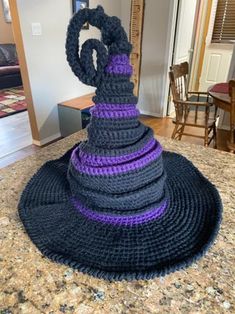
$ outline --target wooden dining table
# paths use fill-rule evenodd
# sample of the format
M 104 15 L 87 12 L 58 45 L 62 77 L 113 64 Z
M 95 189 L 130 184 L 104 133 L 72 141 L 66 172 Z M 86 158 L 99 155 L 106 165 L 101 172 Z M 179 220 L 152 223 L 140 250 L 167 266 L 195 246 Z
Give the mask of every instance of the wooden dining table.
M 227 144 L 228 146 L 229 151 L 234 153 L 235 151 L 235 134 L 234 136 L 235 128 L 235 94 L 234 90 L 230 90 L 230 93 L 229 90 L 229 83 L 219 83 L 211 86 L 210 86 L 208 90 L 208 94 L 212 97 L 214 105 L 223 110 L 230 113 L 230 138 Z M 235 85 L 233 88 L 235 89 Z

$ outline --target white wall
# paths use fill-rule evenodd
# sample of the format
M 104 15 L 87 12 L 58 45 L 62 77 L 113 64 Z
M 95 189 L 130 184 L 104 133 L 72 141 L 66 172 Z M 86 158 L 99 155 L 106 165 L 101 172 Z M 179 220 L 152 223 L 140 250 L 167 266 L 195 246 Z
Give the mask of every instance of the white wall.
M 173 42 L 172 31 L 172 23 L 174 23 L 173 12 L 175 1 L 173 0 L 145 0 L 145 10 L 143 34 L 142 47 L 142 58 L 140 84 L 139 98 L 138 107 L 142 113 L 157 116 L 164 116 L 166 113 L 169 83 L 168 78 L 168 70 L 171 59 L 171 51 Z M 122 5 L 121 9 L 122 15 L 122 23 L 127 31 L 129 32 L 130 0 L 122 0 Z
M 122 26 L 124 27 L 129 39 L 129 34 L 130 18 L 131 4 L 131 0 L 121 0 L 121 18 Z
M 163 116 L 166 110 L 168 89 L 169 86 L 168 81 L 168 71 L 170 50 L 171 24 L 173 18 L 172 6 L 174 1 L 170 0 L 147 0 L 145 7 L 144 29 L 143 33 L 141 79 L 140 84 L 139 107 L 142 112 L 156 116 Z
M 65 43 L 67 26 L 72 15 L 71 8 L 71 1 L 67 0 L 30 0 L 17 0 L 20 21 L 22 32 L 28 70 L 35 112 L 40 135 L 40 142 L 44 144 L 60 136 L 58 117 L 57 104 L 62 101 L 77 97 L 93 91 L 93 88 L 83 84 L 75 77 L 66 61 L 65 48 Z M 107 14 L 121 16 L 121 2 L 116 0 L 90 0 L 90 7 L 96 7 L 99 3 L 103 6 Z M 91 26 L 89 30 L 82 30 L 81 36 L 81 40 L 84 41 L 88 38 L 99 38 L 99 31 Z M 32 36 L 31 27 L 31 22 L 40 22 L 42 27 L 42 36 Z

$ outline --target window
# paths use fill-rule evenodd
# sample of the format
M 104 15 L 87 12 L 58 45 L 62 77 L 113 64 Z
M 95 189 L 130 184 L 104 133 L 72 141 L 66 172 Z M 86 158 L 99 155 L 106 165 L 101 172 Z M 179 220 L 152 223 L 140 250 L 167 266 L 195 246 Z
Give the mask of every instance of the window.
M 218 0 L 214 25 L 212 37 L 212 42 L 217 43 L 228 43 L 232 40 L 235 40 L 235 0 Z

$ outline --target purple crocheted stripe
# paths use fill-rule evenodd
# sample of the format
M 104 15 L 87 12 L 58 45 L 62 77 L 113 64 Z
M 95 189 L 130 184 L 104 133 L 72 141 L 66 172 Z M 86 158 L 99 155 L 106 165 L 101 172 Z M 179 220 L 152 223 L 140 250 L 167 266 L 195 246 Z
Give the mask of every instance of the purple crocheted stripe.
M 112 110 L 117 111 L 121 110 L 119 111 L 128 110 L 134 110 L 136 108 L 136 104 L 110 104 L 102 103 L 98 103 L 92 108 L 96 108 L 100 110 Z
M 139 110 L 135 108 L 133 109 L 125 109 L 125 107 L 123 107 L 123 110 L 113 111 L 115 110 L 111 111 L 101 110 L 95 106 L 90 110 L 92 116 L 99 118 L 108 118 L 106 119 L 115 118 L 113 119 L 124 118 L 137 117 L 139 114 Z
M 118 55 L 113 55 L 111 56 L 108 64 L 106 67 L 106 72 L 112 74 L 113 74 L 132 75 L 132 66 L 130 65 L 129 58 L 126 54 L 122 54 Z
M 109 58 L 109 63 L 113 63 L 123 65 L 129 64 L 129 58 L 127 54 L 117 54 L 115 55 L 111 55 Z
M 157 142 L 157 146 L 161 144 L 154 139 L 155 138 L 151 138 L 145 145 L 145 146 L 140 149 L 139 150 L 132 153 L 121 156 L 114 157 L 100 156 L 95 155 L 91 154 L 87 154 L 87 153 L 81 150 L 80 151 L 78 146 L 75 150 L 74 150 L 71 157 L 76 159 L 76 157 L 78 153 L 79 157 L 83 164 L 91 165 L 96 166 L 100 166 L 115 165 L 130 161 L 131 160 L 135 159 L 143 155 L 147 152 L 151 150 L 155 144 Z
M 129 226 L 145 223 L 161 217 L 167 207 L 167 201 L 164 201 L 161 206 L 154 208 L 140 214 L 126 215 L 116 215 L 100 213 L 94 211 L 86 207 L 77 199 L 72 199 L 72 202 L 75 208 L 83 215 L 89 219 L 103 223 L 108 224 L 116 225 Z
M 115 175 L 128 172 L 131 171 L 136 170 L 145 166 L 155 160 L 159 157 L 162 151 L 162 147 L 156 142 L 156 143 L 152 149 L 140 158 L 132 160 L 129 162 L 122 164 L 118 165 L 100 166 L 95 167 L 94 165 L 89 165 L 83 164 L 78 155 L 75 156 L 74 151 L 71 157 L 71 161 L 75 169 L 81 173 L 83 173 L 96 176 L 97 175 Z

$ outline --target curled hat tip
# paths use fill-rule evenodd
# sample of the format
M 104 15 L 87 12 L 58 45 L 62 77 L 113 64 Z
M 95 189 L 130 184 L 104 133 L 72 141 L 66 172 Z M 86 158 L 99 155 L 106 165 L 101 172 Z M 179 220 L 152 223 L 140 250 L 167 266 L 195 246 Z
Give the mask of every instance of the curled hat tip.
M 104 10 L 102 6 L 100 5 L 98 5 L 96 9 L 98 12 L 103 13 L 104 13 Z
M 128 59 L 132 48 L 132 47 L 122 26 L 120 20 L 116 17 L 111 17 L 105 14 L 103 9 L 100 5 L 95 9 L 88 9 L 88 8 L 78 11 L 72 18 L 69 24 L 67 33 L 66 46 L 67 61 L 75 75 L 85 84 L 98 87 L 97 86 L 106 74 L 106 66 L 110 59 L 109 57 L 113 55 L 125 55 Z M 87 22 L 101 30 L 101 41 L 94 39 L 89 39 L 82 45 L 80 55 L 79 54 L 79 34 L 83 25 Z M 93 50 L 97 51 L 97 62 L 95 67 L 93 60 Z M 124 71 L 127 75 L 131 75 L 131 67 L 127 65 Z M 124 67 L 122 66 L 118 68 Z

